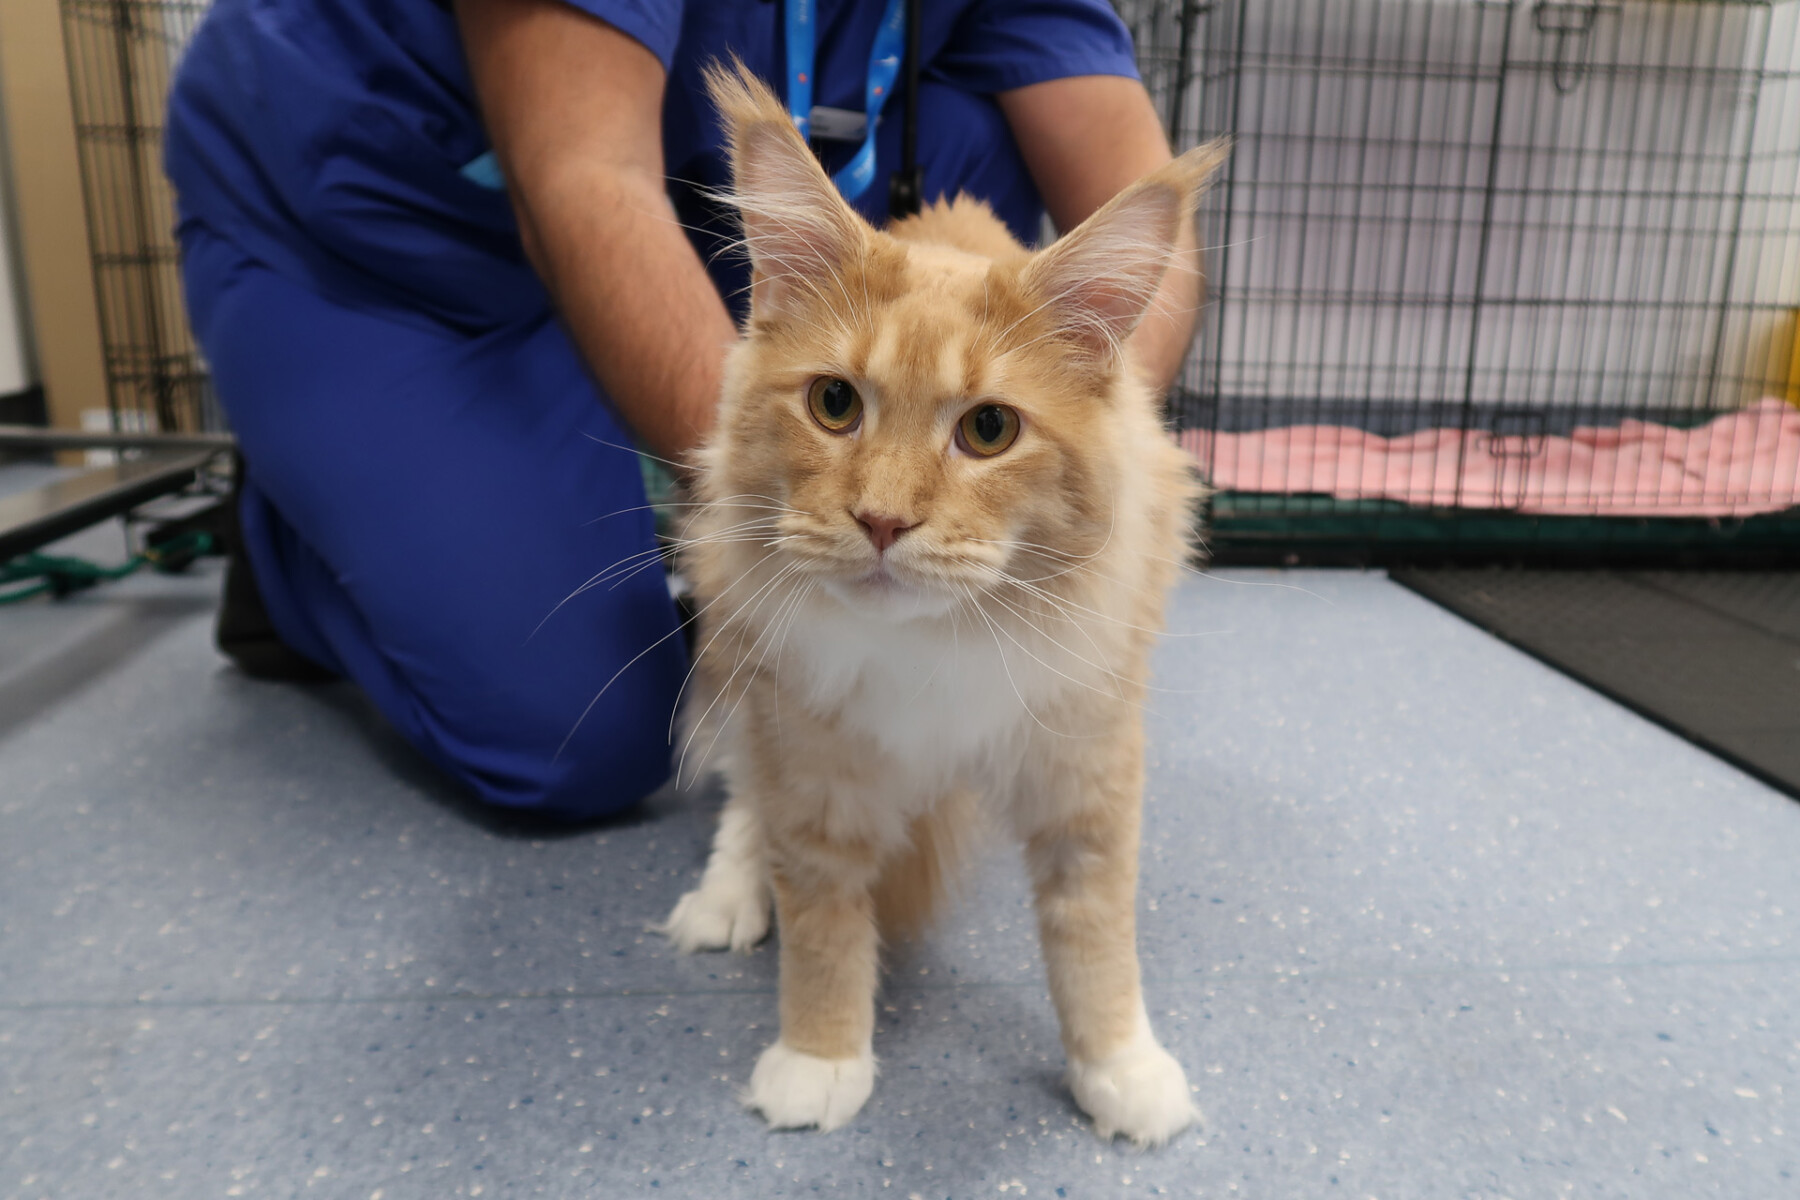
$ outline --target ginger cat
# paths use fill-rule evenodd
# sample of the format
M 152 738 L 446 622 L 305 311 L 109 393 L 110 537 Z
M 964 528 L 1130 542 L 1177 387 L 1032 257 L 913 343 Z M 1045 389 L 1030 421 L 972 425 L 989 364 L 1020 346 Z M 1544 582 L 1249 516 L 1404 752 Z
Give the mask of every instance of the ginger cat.
M 756 1064 L 745 1098 L 773 1126 L 835 1128 L 851 1120 L 871 1094 L 879 940 L 920 926 L 978 819 L 1010 828 L 1024 844 L 1073 1095 L 1103 1135 L 1161 1144 L 1196 1117 L 1184 1072 L 1152 1034 L 1140 989 L 1134 913 L 1143 769 L 1142 701 L 1165 596 L 1189 550 L 1197 483 L 1122 345 L 1154 296 L 1223 146 L 1200 147 L 1145 178 L 1044 251 L 1026 252 L 983 204 L 962 197 L 876 232 L 842 201 L 771 92 L 743 71 L 719 69 L 708 81 L 731 138 L 735 194 L 753 267 L 751 318 L 729 360 L 717 429 L 698 456 L 698 510 L 684 554 L 702 609 L 688 751 L 721 762 L 731 791 L 704 876 L 663 926 L 679 949 L 750 948 L 767 933 L 772 898 L 779 927 L 780 1035 Z

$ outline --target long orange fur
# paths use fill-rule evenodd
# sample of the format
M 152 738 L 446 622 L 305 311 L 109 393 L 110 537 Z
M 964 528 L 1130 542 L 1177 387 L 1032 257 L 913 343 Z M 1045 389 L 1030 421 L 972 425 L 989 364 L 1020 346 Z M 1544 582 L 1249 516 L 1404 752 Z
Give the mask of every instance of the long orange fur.
M 698 456 L 697 511 L 683 552 L 702 610 L 683 759 L 690 771 L 719 765 L 731 792 L 712 863 L 666 926 L 683 949 L 749 945 L 763 933 L 772 896 L 780 934 L 781 1038 L 759 1064 L 747 1098 L 776 1125 L 841 1125 L 868 1095 L 879 940 L 923 927 L 981 823 L 1009 826 L 1024 846 L 1073 1088 L 1102 1133 L 1161 1142 L 1192 1116 L 1180 1068 L 1153 1042 L 1139 989 L 1134 913 L 1143 749 L 1141 710 L 1165 594 L 1190 551 L 1197 483 L 1123 343 L 1159 284 L 1223 146 L 1201 147 L 1155 172 L 1045 251 L 1027 252 L 983 204 L 963 197 L 876 232 L 839 200 L 772 93 L 741 70 L 715 70 L 708 83 L 732 142 L 736 192 L 755 271 L 751 317 L 729 363 L 717 430 Z M 958 451 L 953 432 L 959 414 L 990 401 L 1022 414 L 1018 441 L 990 459 Z M 807 387 L 820 376 L 850 380 L 864 400 L 863 423 L 850 435 L 829 432 L 808 414 Z M 858 520 L 874 512 L 905 525 L 883 560 Z

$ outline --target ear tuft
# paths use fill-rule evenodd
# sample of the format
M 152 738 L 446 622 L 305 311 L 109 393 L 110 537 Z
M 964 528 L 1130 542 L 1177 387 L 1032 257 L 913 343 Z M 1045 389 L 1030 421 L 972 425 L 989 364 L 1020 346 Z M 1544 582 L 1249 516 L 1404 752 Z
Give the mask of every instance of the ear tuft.
M 729 65 L 713 62 L 704 71 L 708 91 L 725 124 L 734 186 L 725 199 L 739 209 L 752 265 L 752 314 L 768 315 L 791 306 L 804 291 L 816 291 L 862 249 L 868 227 L 839 194 L 798 133 L 788 112 L 771 90 L 734 57 Z
M 1111 358 L 1135 328 L 1155 296 L 1170 265 L 1176 261 L 1181 228 L 1191 224 L 1208 179 L 1229 154 L 1229 143 L 1221 138 L 1183 154 L 1120 193 L 1080 225 L 1033 258 L 1023 278 L 1046 301 L 1045 308 L 1070 341 L 1097 358 Z

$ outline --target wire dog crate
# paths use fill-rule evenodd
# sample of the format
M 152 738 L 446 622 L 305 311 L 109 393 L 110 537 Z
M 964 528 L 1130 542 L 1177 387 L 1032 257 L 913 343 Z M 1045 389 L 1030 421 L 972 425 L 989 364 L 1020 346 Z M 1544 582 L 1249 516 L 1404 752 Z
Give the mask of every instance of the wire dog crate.
M 61 0 L 60 4 L 108 386 L 108 423 L 115 432 L 203 432 L 223 429 L 223 419 L 212 391 L 209 374 L 189 330 L 182 295 L 172 193 L 161 168 L 163 114 L 173 66 L 210 0 Z
M 1114 0 L 1135 35 L 1144 77 L 1179 146 L 1229 134 L 1237 148 L 1204 212 L 1210 295 L 1198 344 L 1173 399 L 1182 435 L 1215 485 L 1214 545 L 1240 556 L 1390 558 L 1442 551 L 1586 553 L 1744 547 L 1800 552 L 1800 201 L 1800 0 Z M 61 0 L 107 363 L 111 427 L 128 432 L 218 430 L 223 421 L 182 309 L 171 197 L 158 160 L 169 72 L 208 0 Z
M 1800 2 L 1793 0 L 1227 0 L 1161 3 L 1121 0 L 1146 80 L 1178 146 L 1230 134 L 1237 148 L 1204 212 L 1209 300 L 1198 345 L 1174 397 L 1179 426 L 1220 493 L 1214 524 L 1221 544 L 1280 556 L 1337 549 L 1368 560 L 1456 549 L 1660 552 L 1682 546 L 1800 547 L 1800 387 L 1794 317 L 1800 308 Z

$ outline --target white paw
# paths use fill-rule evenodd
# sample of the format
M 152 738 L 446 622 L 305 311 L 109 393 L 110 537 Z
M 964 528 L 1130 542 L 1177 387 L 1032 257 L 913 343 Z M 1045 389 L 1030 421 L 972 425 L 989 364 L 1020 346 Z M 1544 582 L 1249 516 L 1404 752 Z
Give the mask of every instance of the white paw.
M 1124 1135 L 1140 1148 L 1164 1143 L 1199 1119 L 1182 1067 L 1145 1031 L 1120 1050 L 1094 1063 L 1070 1062 L 1068 1081 L 1079 1105 L 1093 1118 L 1096 1132 L 1102 1138 Z
M 792 1049 L 780 1040 L 762 1052 L 743 1098 L 745 1105 L 757 1109 L 774 1129 L 816 1126 L 822 1131 L 837 1129 L 853 1118 L 871 1094 L 876 1066 L 871 1052 L 849 1059 L 824 1059 Z
M 739 953 L 747 953 L 768 935 L 770 921 L 770 896 L 761 882 L 742 874 L 735 878 L 709 872 L 700 887 L 683 895 L 660 930 L 682 954 L 728 948 Z

